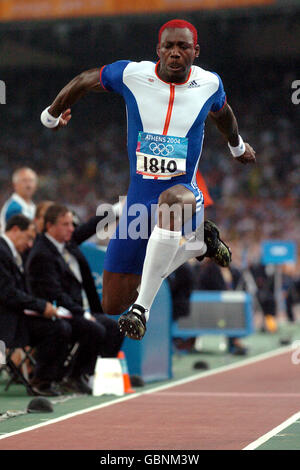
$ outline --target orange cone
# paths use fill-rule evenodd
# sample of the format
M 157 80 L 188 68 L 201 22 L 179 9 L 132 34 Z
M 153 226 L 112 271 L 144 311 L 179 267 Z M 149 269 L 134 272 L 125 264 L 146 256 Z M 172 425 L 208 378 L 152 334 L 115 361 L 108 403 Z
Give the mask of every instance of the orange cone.
M 135 393 L 135 390 L 132 389 L 126 361 L 125 354 L 123 351 L 119 351 L 118 356 L 117 356 L 121 363 L 122 373 L 123 373 L 124 389 L 124 393 Z

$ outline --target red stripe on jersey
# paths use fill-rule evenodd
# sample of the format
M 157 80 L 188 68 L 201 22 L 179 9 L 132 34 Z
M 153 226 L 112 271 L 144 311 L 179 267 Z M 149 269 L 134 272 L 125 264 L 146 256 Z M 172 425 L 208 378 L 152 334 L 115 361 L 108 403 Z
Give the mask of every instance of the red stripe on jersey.
M 102 74 L 103 70 L 106 65 L 103 65 L 100 70 L 99 78 L 100 80 L 100 84 L 104 90 L 108 91 L 103 84 L 102 79 Z
M 172 84 L 170 84 L 170 95 L 169 100 L 167 113 L 163 131 L 163 135 L 165 135 L 167 134 L 171 118 L 173 107 L 175 95 L 175 86 Z

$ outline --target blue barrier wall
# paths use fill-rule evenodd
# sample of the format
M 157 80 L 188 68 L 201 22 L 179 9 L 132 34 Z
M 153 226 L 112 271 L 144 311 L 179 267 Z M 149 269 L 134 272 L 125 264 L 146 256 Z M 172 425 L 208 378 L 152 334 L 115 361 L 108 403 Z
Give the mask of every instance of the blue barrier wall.
M 136 341 L 125 338 L 122 348 L 126 356 L 129 372 L 132 375 L 136 374 L 142 377 L 145 382 L 168 379 L 172 377 L 171 360 L 171 330 L 172 304 L 169 286 L 167 281 L 164 281 L 156 297 L 152 307 L 149 321 L 147 324 L 147 331 L 145 336 L 142 341 Z M 102 294 L 102 274 L 105 255 L 106 250 L 90 242 L 87 242 L 81 245 L 81 249 L 85 256 L 91 268 L 100 298 Z M 112 318 L 119 319 L 117 316 Z

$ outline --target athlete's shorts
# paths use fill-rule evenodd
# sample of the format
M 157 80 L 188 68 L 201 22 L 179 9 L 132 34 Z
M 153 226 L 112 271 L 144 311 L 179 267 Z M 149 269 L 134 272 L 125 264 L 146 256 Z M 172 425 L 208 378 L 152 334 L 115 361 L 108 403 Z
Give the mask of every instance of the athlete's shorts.
M 137 201 L 136 195 L 129 191 L 119 224 L 109 243 L 104 263 L 104 269 L 110 272 L 121 273 L 128 273 L 141 274 L 142 272 L 148 240 L 156 223 L 156 215 L 159 195 L 149 200 L 144 200 L 141 194 Z M 192 191 L 196 198 L 196 211 L 186 223 L 182 227 L 182 234 L 187 235 L 193 232 L 203 222 L 204 206 L 204 201 L 202 193 L 198 187 L 194 184 L 188 184 L 180 183 Z

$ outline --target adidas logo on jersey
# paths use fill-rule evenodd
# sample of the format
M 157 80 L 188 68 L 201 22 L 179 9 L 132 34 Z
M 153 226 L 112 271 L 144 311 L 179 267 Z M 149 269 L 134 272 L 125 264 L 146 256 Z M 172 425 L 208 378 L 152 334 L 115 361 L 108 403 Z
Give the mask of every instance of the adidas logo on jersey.
M 189 84 L 188 88 L 193 88 L 200 87 L 200 83 L 199 85 L 196 80 L 194 80 Z

